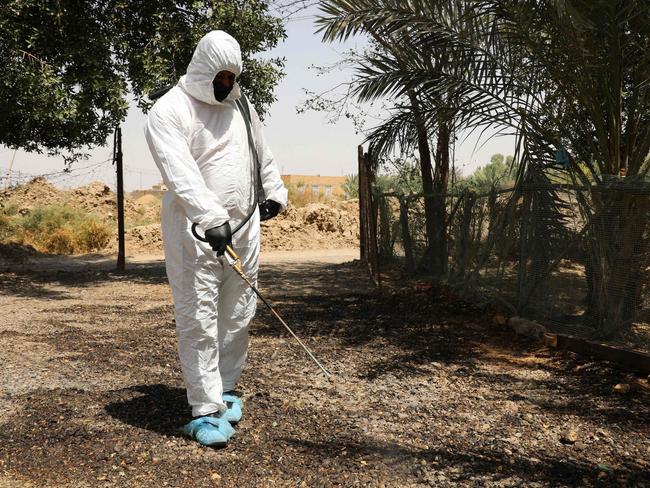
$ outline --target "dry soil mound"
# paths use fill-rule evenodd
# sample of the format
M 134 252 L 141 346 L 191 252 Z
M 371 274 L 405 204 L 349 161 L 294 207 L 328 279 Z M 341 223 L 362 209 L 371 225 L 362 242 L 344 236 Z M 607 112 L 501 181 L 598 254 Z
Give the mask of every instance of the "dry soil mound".
M 24 215 L 36 206 L 62 204 L 65 200 L 63 192 L 50 183 L 43 177 L 37 177 L 26 184 L 0 192 L 0 206 L 5 208 L 10 206 L 15 208 L 17 212 Z
M 274 219 L 262 223 L 262 248 L 268 250 L 330 249 L 354 247 L 358 246 L 359 228 L 358 200 L 344 202 L 312 203 L 300 209 L 291 205 Z M 23 215 L 29 213 L 33 207 L 44 205 L 65 204 L 74 208 L 86 210 L 113 221 L 116 217 L 116 195 L 104 183 L 96 182 L 71 190 L 59 190 L 44 178 L 39 177 L 22 186 L 0 193 L 0 206 L 11 206 Z M 162 241 L 159 223 L 131 227 L 125 234 L 127 253 L 153 253 L 162 251 Z M 150 222 L 159 222 L 160 199 L 153 195 L 144 195 L 133 201 L 125 197 L 125 208 L 127 227 L 143 221 Z M 114 236 L 106 251 L 117 252 L 117 240 Z
M 290 206 L 276 218 L 262 223 L 262 238 L 261 243 L 263 249 L 277 249 L 282 250 L 324 248 L 337 248 L 354 247 L 358 245 L 359 229 L 358 200 L 340 203 L 334 202 L 330 205 L 319 203 L 310 204 L 302 208 Z
M 68 197 L 68 204 L 77 208 L 81 208 L 110 219 L 116 218 L 117 212 L 117 201 L 116 194 L 107 186 L 101 182 L 93 182 L 85 186 L 66 192 Z M 137 206 L 129 199 L 125 198 L 124 202 L 125 218 L 130 219 L 137 218 L 139 214 Z
M 359 232 L 358 201 L 327 204 L 316 203 L 300 208 L 290 206 L 282 213 L 275 218 L 261 224 L 261 244 L 263 250 L 287 250 L 348 248 L 358 246 Z M 125 232 L 126 254 L 133 254 L 159 252 L 163 250 L 160 224 L 152 224 L 133 228 Z M 117 252 L 117 242 L 115 237 L 107 250 Z
M 147 206 L 156 206 L 160 205 L 160 199 L 153 195 L 149 194 L 145 194 L 138 198 L 133 201 L 138 205 Z
M 43 177 L 37 177 L 24 185 L 0 192 L 0 205 L 4 207 L 13 207 L 15 211 L 23 215 L 28 213 L 37 206 L 58 205 L 67 205 L 74 208 L 86 210 L 106 219 L 115 219 L 117 214 L 117 201 L 116 194 L 102 182 L 93 182 L 87 185 L 71 190 L 60 190 L 50 183 Z M 125 197 L 124 206 L 126 219 L 142 219 L 148 217 L 150 213 L 154 219 L 157 211 L 151 212 L 152 205 L 140 205 Z
M 125 231 L 125 246 L 127 254 L 146 254 L 162 252 L 163 248 L 160 224 L 155 223 L 147 225 L 138 226 Z M 115 235 L 108 246 L 104 251 L 116 253 L 118 250 L 117 235 Z

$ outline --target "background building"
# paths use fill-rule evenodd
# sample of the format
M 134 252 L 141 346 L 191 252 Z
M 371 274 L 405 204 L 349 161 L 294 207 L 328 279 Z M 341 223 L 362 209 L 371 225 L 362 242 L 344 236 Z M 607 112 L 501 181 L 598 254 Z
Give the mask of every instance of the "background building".
M 315 196 L 319 195 L 323 195 L 327 197 L 338 198 L 347 198 L 343 186 L 346 180 L 346 176 L 325 176 L 317 175 L 313 176 L 307 175 L 281 175 L 282 180 L 287 187 L 291 186 L 301 193 L 309 193 Z
M 346 180 L 346 176 L 296 175 L 280 175 L 286 187 L 290 187 L 298 193 L 311 197 L 317 197 L 322 196 L 328 198 L 344 199 L 348 198 L 344 189 L 344 184 Z M 167 189 L 166 185 L 162 181 L 154 185 L 149 189 L 141 189 L 130 192 L 130 198 L 137 198 L 143 195 L 148 194 L 157 195 L 161 197 Z

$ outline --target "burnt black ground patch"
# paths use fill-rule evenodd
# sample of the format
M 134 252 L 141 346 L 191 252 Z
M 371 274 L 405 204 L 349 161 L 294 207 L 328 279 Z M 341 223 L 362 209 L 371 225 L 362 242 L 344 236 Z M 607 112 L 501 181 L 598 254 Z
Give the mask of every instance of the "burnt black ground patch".
M 626 372 L 570 354 L 555 353 L 491 324 L 485 310 L 439 289 L 393 288 L 378 292 L 371 288 L 357 264 L 280 263 L 263 266 L 259 284 L 278 311 L 335 374 L 335 381 L 327 381 L 261 303 L 251 329 L 249 364 L 239 388 L 245 401 L 244 420 L 237 426 L 237 436 L 225 449 L 207 449 L 180 435 L 177 428 L 190 418 L 177 357 L 170 297 L 161 263 L 133 270 L 124 278 L 97 271 L 44 275 L 0 273 L 0 283 L 9 283 L 0 301 L 13 319 L 0 327 L 1 359 L 8 367 L 0 393 L 0 480 L 52 487 L 74 487 L 347 486 L 419 487 L 424 486 L 650 486 L 650 403 L 646 393 L 634 390 L 623 395 L 612 392 L 612 386 L 627 379 Z M 45 346 L 31 353 L 18 345 L 33 342 Z M 43 379 L 33 383 L 35 369 Z M 11 388 L 24 382 L 25 389 Z

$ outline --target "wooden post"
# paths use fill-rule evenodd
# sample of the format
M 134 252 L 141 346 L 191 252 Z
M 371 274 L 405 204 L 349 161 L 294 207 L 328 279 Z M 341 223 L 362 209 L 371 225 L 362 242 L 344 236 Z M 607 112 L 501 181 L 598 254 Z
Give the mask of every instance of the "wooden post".
M 379 241 L 378 243 L 379 255 L 385 262 L 393 258 L 393 245 L 392 247 L 393 239 L 391 233 L 390 211 L 388 197 L 381 195 L 376 198 L 379 213 L 379 217 L 378 221 L 379 225 Z
M 370 276 L 376 286 L 380 286 L 379 262 L 377 244 L 377 233 L 376 202 L 373 201 L 372 186 L 374 178 L 370 157 L 368 153 L 364 153 L 361 145 L 358 149 L 359 165 L 359 195 L 360 217 L 360 225 L 361 261 L 367 265 Z
M 114 148 L 117 179 L 117 205 L 118 227 L 118 253 L 116 270 L 120 273 L 125 272 L 125 251 L 124 208 L 123 173 L 123 160 L 122 145 L 121 128 L 117 127 L 115 135 L 115 150 Z

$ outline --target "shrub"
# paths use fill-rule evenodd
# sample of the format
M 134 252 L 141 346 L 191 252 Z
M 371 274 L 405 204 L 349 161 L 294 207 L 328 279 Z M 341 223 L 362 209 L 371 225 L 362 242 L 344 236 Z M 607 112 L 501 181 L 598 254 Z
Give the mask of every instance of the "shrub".
M 74 233 L 69 227 L 63 227 L 53 231 L 52 233 L 48 235 L 41 241 L 41 245 L 46 252 L 57 254 L 73 254 L 75 251 L 75 241 L 76 241 Z
M 12 214 L 0 213 L 0 243 L 17 243 L 19 244 L 23 243 L 24 237 L 24 231 L 17 221 L 20 220 L 20 217 L 16 218 Z
M 2 213 L 7 216 L 13 216 L 17 214 L 18 212 L 18 205 L 14 202 L 10 202 L 5 204 L 0 203 L 0 208 L 2 209 Z
M 93 219 L 87 219 L 81 223 L 78 229 L 77 244 L 79 250 L 86 252 L 100 251 L 108 245 L 112 234 L 111 228 L 106 224 Z
M 41 235 L 46 239 L 46 234 L 50 234 L 63 227 L 68 223 L 82 219 L 84 215 L 79 211 L 63 205 L 49 205 L 45 206 L 39 206 L 32 209 L 28 214 L 23 217 L 21 224 L 24 230 L 37 238 Z
M 4 214 L 0 214 L 0 242 L 4 241 L 12 235 L 12 229 L 11 220 L 8 216 Z
M 345 175 L 347 176 L 343 185 L 343 189 L 347 199 L 359 198 L 359 183 L 358 174 Z
M 100 251 L 108 245 L 112 234 L 112 230 L 107 223 L 92 214 L 63 205 L 50 205 L 33 208 L 27 215 L 11 217 L 0 215 L 0 241 L 10 241 L 30 244 L 40 251 L 61 254 L 71 254 L 75 252 L 87 252 Z

